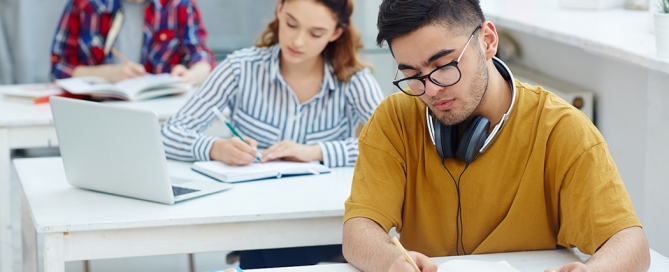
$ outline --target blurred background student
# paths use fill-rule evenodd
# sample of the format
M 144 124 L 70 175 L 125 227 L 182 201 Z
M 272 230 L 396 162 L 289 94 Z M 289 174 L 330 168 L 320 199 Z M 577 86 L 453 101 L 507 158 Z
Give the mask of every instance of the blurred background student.
M 194 0 L 70 0 L 66 5 L 56 30 L 51 49 L 51 76 L 55 79 L 84 76 L 98 76 L 114 82 L 129 78 L 142 76 L 146 73 L 170 73 L 181 78 L 184 83 L 195 85 L 201 83 L 215 65 L 215 57 L 205 43 L 206 33 Z M 112 54 L 112 50 L 117 50 L 116 54 Z
M 247 165 L 255 159 L 257 148 L 262 149 L 262 161 L 281 159 L 296 161 L 319 161 L 328 167 L 353 166 L 358 157 L 357 125 L 367 121 L 383 97 L 380 87 L 370 72 L 358 58 L 356 51 L 362 47 L 359 34 L 349 20 L 353 11 L 353 0 L 278 0 L 275 19 L 260 36 L 255 46 L 234 52 L 216 67 L 181 110 L 167 120 L 162 129 L 166 153 L 169 158 L 181 160 L 217 160 L 232 165 Z M 314 264 L 341 256 L 341 245 L 245 251 L 241 252 L 240 266 L 244 269 L 306 265 Z M 201 134 L 216 118 L 211 108 L 221 109 L 230 108 L 231 123 L 245 136 L 248 144 L 236 137 L 224 139 Z

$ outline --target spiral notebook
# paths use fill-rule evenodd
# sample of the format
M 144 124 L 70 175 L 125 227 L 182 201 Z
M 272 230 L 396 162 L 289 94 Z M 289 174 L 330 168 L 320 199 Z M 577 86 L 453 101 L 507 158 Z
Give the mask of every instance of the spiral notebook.
M 273 178 L 281 178 L 286 176 L 303 175 L 315 175 L 329 173 L 331 169 L 318 163 L 304 162 L 273 161 L 262 163 L 254 163 L 244 166 L 231 166 L 218 161 L 202 161 L 193 163 L 191 168 L 195 171 L 223 182 L 238 182 L 255 180 Z

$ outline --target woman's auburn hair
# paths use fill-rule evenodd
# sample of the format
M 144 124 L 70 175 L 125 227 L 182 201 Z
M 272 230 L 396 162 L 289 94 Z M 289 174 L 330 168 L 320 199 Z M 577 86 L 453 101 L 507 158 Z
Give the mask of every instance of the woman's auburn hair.
M 323 4 L 331 10 L 338 18 L 337 28 L 342 28 L 343 32 L 339 38 L 333 42 L 329 42 L 323 51 L 324 55 L 331 63 L 335 74 L 340 81 L 348 82 L 353 75 L 367 67 L 371 68 L 370 66 L 359 59 L 357 54 L 357 50 L 363 48 L 360 35 L 358 31 L 353 25 L 349 23 L 351 15 L 353 11 L 353 0 L 342 0 L 346 2 L 342 7 L 342 10 L 338 11 L 334 10 L 334 6 L 333 1 L 321 0 L 314 0 Z M 269 47 L 278 43 L 279 21 L 276 17 L 260 35 L 255 44 L 256 47 Z M 335 2 L 341 2 L 341 0 Z

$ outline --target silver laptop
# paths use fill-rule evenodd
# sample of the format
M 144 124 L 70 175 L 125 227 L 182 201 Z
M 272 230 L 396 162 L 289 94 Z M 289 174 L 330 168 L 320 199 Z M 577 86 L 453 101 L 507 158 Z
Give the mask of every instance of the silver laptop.
M 77 187 L 122 196 L 169 204 L 229 189 L 231 185 L 208 180 L 189 181 L 173 185 L 168 172 L 158 118 L 154 112 L 119 107 L 93 102 L 51 96 L 50 103 L 67 179 L 70 184 Z

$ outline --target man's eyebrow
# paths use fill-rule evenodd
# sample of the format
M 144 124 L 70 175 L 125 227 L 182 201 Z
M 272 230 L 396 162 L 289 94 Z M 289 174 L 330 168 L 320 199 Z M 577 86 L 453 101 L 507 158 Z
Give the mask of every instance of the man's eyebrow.
M 454 49 L 443 49 L 432 55 L 427 61 L 423 63 L 424 66 L 428 66 L 431 63 L 437 60 L 454 52 L 456 50 Z
M 398 64 L 398 70 L 418 70 L 418 69 L 406 64 Z
M 443 49 L 432 55 L 428 60 L 423 63 L 424 66 L 428 66 L 431 63 L 437 60 L 454 52 L 456 50 L 452 49 Z M 398 64 L 398 70 L 419 70 L 419 69 L 407 64 Z

